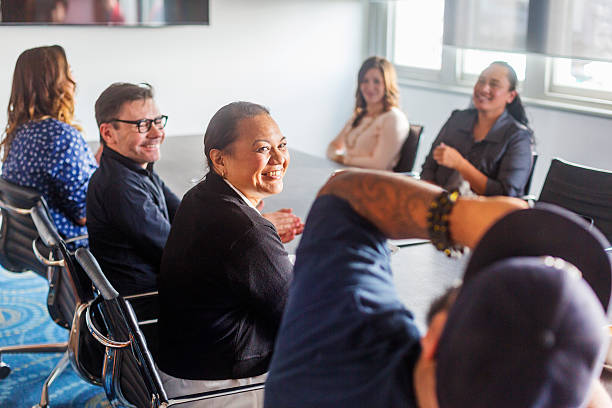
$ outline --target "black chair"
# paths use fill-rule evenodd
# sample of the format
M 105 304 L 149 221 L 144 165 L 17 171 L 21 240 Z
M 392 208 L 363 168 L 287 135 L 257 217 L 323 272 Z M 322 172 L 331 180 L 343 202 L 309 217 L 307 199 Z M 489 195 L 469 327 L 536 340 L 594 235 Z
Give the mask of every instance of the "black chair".
M 531 186 L 533 176 L 537 161 L 538 157 L 538 153 L 532 152 L 532 163 L 529 175 L 526 183 L 524 189 L 524 195 L 528 196 Z
M 408 135 L 400 151 L 400 159 L 393 169 L 394 172 L 408 173 L 412 172 L 416 158 L 418 147 L 423 130 L 423 126 L 411 123 Z
M 117 407 L 165 407 L 177 405 L 187 402 L 221 397 L 239 393 L 258 390 L 264 387 L 264 383 L 235 387 L 172 398 L 168 398 L 130 303 L 118 294 L 103 274 L 96 260 L 87 249 L 79 248 L 76 252 L 76 258 L 99 291 L 99 297 L 87 308 L 87 326 L 94 337 L 107 348 L 103 371 L 105 393 L 112 406 Z M 104 325 L 97 325 L 96 321 L 102 320 Z
M 583 166 L 560 159 L 555 157 L 552 161 L 539 197 L 539 201 L 556 204 L 582 216 L 593 224 L 605 235 L 608 240 L 612 242 L 612 171 L 597 169 Z
M 47 307 L 51 317 L 59 326 L 69 329 L 68 342 L 46 345 L 27 345 L 0 347 L 0 358 L 2 353 L 64 352 L 63 356 L 43 384 L 40 403 L 36 407 L 47 407 L 49 403 L 48 387 L 62 372 L 69 362 L 82 378 L 93 384 L 101 385 L 101 377 L 104 349 L 91 336 L 86 327 L 84 312 L 88 303 L 93 300 L 94 294 L 91 282 L 74 258 L 74 254 L 68 251 L 48 214 L 44 199 L 40 198 L 39 204 L 31 208 L 29 216 L 38 236 L 30 245 L 34 257 L 47 267 L 47 275 L 49 282 L 49 290 L 47 298 Z M 37 241 L 44 243 L 44 247 L 49 249 L 48 257 L 43 256 L 38 250 Z M 10 367 L 3 363 L 4 377 L 10 373 Z
M 0 211 L 2 216 L 0 230 L 0 263 L 6 270 L 17 273 L 32 271 L 47 279 L 47 267 L 39 262 L 32 250 L 32 243 L 39 235 L 32 221 L 31 214 L 35 208 L 43 207 L 47 211 L 46 203 L 39 193 L 33 189 L 16 185 L 0 178 Z M 47 255 L 50 249 L 39 247 L 39 251 Z

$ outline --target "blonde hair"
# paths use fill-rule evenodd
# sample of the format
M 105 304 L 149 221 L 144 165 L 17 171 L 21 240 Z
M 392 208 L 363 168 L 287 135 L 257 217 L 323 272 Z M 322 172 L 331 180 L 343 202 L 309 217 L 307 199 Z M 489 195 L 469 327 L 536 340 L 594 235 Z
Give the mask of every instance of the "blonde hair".
M 23 124 L 33 120 L 42 120 L 48 118 L 53 118 L 66 123 L 81 131 L 83 129 L 73 122 L 74 108 L 73 90 L 76 85 L 72 78 L 64 49 L 57 45 L 28 49 L 18 57 L 15 67 L 10 98 L 7 111 L 8 121 L 0 145 L 3 151 L 2 161 L 6 160 L 17 129 Z

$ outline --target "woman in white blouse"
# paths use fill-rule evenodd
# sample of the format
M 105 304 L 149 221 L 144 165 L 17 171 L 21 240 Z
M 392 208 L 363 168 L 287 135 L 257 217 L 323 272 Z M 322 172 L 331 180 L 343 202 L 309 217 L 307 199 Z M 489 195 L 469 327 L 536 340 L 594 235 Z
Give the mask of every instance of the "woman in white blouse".
M 338 135 L 328 146 L 327 155 L 331 160 L 350 166 L 377 169 L 391 170 L 399 160 L 400 150 L 408 134 L 409 128 L 408 120 L 399 108 L 399 94 L 395 70 L 392 64 L 384 58 L 373 56 L 364 61 L 358 73 L 358 85 L 356 93 L 356 103 L 353 115 Z

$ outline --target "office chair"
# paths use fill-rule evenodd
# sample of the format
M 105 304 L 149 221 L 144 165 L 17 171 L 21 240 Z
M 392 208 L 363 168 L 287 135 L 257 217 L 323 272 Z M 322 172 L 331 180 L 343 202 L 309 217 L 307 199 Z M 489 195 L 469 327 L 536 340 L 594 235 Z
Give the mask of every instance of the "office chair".
M 94 298 L 93 288 L 88 278 L 74 258 L 74 254 L 67 250 L 64 242 L 59 235 L 47 211 L 44 199 L 40 198 L 39 204 L 31 208 L 29 215 L 39 237 L 32 242 L 30 247 L 35 258 L 47 268 L 47 275 L 49 282 L 49 290 L 47 298 L 47 307 L 52 319 L 60 326 L 69 329 L 69 337 L 67 342 L 48 345 L 27 345 L 0 347 L 0 358 L 2 353 L 64 352 L 64 354 L 43 384 L 40 403 L 35 407 L 47 407 L 49 403 L 48 387 L 63 371 L 69 362 L 81 377 L 92 384 L 101 385 L 101 375 L 104 350 L 91 336 L 87 330 L 84 314 L 87 303 Z M 49 257 L 44 256 L 39 252 L 37 244 L 40 240 L 49 251 Z M 4 378 L 10 373 L 10 367 L 3 363 Z
M 31 214 L 36 207 L 43 207 L 47 211 L 46 204 L 40 193 L 33 189 L 16 185 L 0 178 L 0 209 L 2 220 L 0 228 L 0 264 L 9 271 L 17 273 L 32 271 L 47 279 L 47 267 L 39 262 L 32 250 L 32 242 L 39 236 L 31 218 Z M 48 256 L 49 249 L 40 247 L 40 241 L 38 250 Z
M 542 188 L 538 201 L 556 204 L 582 216 L 598 228 L 610 242 L 612 238 L 612 171 L 591 168 L 556 158 L 552 161 Z
M 393 169 L 394 172 L 398 172 L 407 173 L 412 172 L 416 158 L 420 138 L 423 131 L 423 126 L 411 123 L 408 135 L 400 150 L 400 159 Z
M 530 172 L 526 183 L 524 189 L 524 194 L 525 196 L 529 196 L 529 192 L 531 187 L 532 179 L 536 165 L 538 157 L 538 153 L 532 152 L 532 162 Z
M 108 399 L 113 407 L 133 406 L 140 407 L 165 407 L 177 405 L 187 402 L 214 398 L 263 389 L 263 383 L 234 387 L 173 398 L 169 399 L 161 381 L 131 305 L 115 290 L 105 277 L 93 255 L 86 248 L 79 248 L 76 252 L 76 258 L 99 292 L 99 296 L 87 308 L 86 316 L 87 326 L 92 334 L 106 349 L 103 370 L 104 387 Z M 96 320 L 103 320 L 103 325 L 96 324 Z

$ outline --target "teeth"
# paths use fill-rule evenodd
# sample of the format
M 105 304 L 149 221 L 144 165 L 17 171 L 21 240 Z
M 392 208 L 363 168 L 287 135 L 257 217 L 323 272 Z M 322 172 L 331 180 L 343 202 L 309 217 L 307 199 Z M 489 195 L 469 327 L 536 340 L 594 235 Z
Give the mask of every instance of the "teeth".
M 279 170 L 275 171 L 273 171 L 266 173 L 265 174 L 272 177 L 277 177 L 281 175 L 281 171 Z

